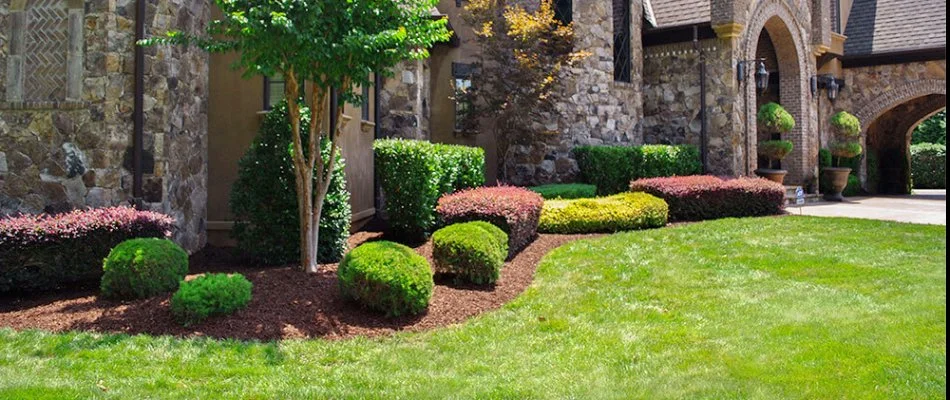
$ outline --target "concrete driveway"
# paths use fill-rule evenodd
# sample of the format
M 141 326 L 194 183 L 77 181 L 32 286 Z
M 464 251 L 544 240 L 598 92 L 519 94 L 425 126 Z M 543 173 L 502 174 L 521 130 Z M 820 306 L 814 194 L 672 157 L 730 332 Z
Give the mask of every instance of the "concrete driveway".
M 788 207 L 787 211 L 791 214 L 830 217 L 844 217 L 885 220 L 924 224 L 946 225 L 946 190 L 914 190 L 913 195 L 897 196 L 852 197 L 842 202 L 822 202 L 805 205 L 800 210 L 796 207 Z

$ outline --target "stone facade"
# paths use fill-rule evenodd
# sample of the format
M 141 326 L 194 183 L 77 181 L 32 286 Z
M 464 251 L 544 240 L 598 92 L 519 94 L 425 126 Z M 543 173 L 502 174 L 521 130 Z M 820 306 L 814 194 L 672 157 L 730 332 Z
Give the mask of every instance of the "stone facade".
M 427 139 L 431 136 L 429 128 L 430 112 L 428 104 L 430 100 L 430 83 L 431 79 L 428 60 L 405 61 L 395 68 L 394 76 L 384 78 L 379 100 L 381 110 L 384 110 L 380 117 L 381 130 L 386 137 L 410 139 Z
M 126 204 L 131 196 L 131 161 L 133 96 L 135 0 L 102 1 L 52 0 L 36 1 L 8 0 L 0 2 L 0 72 L 0 101 L 0 214 L 64 211 L 68 209 Z M 152 209 L 169 214 L 177 220 L 175 239 L 190 251 L 204 246 L 207 178 L 207 99 L 208 55 L 201 50 L 181 47 L 150 47 L 145 49 L 145 137 L 144 201 Z M 202 33 L 210 17 L 209 3 L 181 0 L 147 0 L 146 35 L 157 35 L 173 29 L 194 33 Z M 19 69 L 24 53 L 18 46 L 33 50 L 32 57 L 47 60 L 44 64 Z M 17 17 L 17 13 L 43 14 L 45 31 L 24 36 L 39 19 Z

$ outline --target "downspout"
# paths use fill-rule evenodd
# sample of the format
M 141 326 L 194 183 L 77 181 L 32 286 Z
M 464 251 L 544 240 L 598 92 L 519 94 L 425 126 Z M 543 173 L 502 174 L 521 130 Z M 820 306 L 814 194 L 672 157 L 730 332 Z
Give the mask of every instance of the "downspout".
M 137 208 L 142 208 L 144 204 L 143 184 L 144 110 L 144 48 L 136 43 L 145 39 L 145 29 L 144 25 L 145 15 L 145 0 L 136 0 L 135 33 L 134 62 L 134 95 L 133 118 L 133 138 L 132 161 L 133 166 L 132 201 Z
M 700 85 L 700 107 L 701 119 L 700 146 L 702 169 L 704 174 L 708 171 L 707 160 L 708 151 L 707 147 L 708 125 L 706 98 L 706 62 L 705 53 L 699 41 L 698 25 L 693 25 L 693 38 L 694 46 L 699 53 L 700 63 L 699 73 Z

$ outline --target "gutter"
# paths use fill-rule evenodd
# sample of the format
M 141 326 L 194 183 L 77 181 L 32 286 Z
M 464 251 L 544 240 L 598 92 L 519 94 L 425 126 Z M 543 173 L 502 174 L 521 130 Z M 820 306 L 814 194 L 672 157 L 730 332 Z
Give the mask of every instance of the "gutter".
M 142 209 L 144 205 L 143 180 L 144 116 L 144 46 L 137 45 L 138 41 L 145 39 L 145 30 L 144 26 L 145 14 L 145 0 L 136 0 L 135 28 L 134 69 L 134 86 L 133 125 L 132 171 L 133 175 L 132 192 L 132 201 L 136 208 Z

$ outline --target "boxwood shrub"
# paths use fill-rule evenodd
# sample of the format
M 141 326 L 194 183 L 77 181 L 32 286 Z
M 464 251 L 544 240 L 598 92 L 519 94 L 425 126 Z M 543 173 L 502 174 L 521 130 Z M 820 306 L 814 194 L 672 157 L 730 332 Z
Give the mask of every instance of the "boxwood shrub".
M 914 188 L 931 189 L 946 189 L 946 146 L 939 144 L 928 144 L 919 144 L 911 146 L 911 171 L 913 184 Z
M 513 255 L 527 246 L 537 235 L 537 228 L 544 200 L 540 195 L 527 189 L 509 186 L 500 186 L 471 189 L 444 196 L 439 200 L 436 210 L 443 224 L 447 225 L 464 222 L 475 221 L 487 221 L 499 227 L 509 236 L 509 256 Z
M 664 199 L 669 206 L 669 215 L 671 221 L 693 221 L 733 217 L 743 217 L 773 215 L 784 213 L 785 189 L 781 184 L 759 178 L 746 178 L 724 179 L 713 176 L 688 176 L 684 177 L 654 178 L 638 180 L 631 183 L 631 191 L 648 193 Z
M 499 228 L 489 222 L 481 221 L 473 221 L 466 223 L 454 224 L 438 230 L 432 235 L 433 251 L 433 256 L 435 263 L 435 272 L 456 276 L 456 281 L 467 281 L 478 284 L 494 284 L 498 279 L 508 253 L 508 236 Z
M 581 180 L 596 186 L 598 195 L 609 195 L 624 192 L 632 180 L 649 177 L 680 176 L 700 173 L 702 168 L 698 149 L 691 145 L 646 145 L 642 146 L 579 146 L 573 150 L 579 166 Z
M 292 151 L 292 138 L 286 102 L 281 102 L 269 111 L 263 121 L 256 137 L 238 165 L 238 177 L 232 187 L 230 197 L 230 208 L 237 220 L 231 234 L 237 241 L 239 248 L 262 263 L 272 265 L 298 262 L 300 257 L 299 219 Z M 338 157 L 324 203 L 321 216 L 317 260 L 326 263 L 339 261 L 345 250 L 351 222 L 350 195 L 346 188 L 344 160 Z M 321 151 L 325 160 L 329 158 L 330 142 L 324 141 Z M 306 127 L 309 122 L 309 109 L 303 108 L 301 125 Z M 308 143 L 306 132 L 302 132 L 304 143 Z
M 484 185 L 484 152 L 481 148 L 438 144 L 422 141 L 395 139 L 376 140 L 374 144 L 376 170 L 385 198 L 385 208 L 391 229 L 399 236 L 412 240 L 423 238 L 435 228 L 437 220 L 434 210 L 438 200 L 441 195 L 463 189 Z
M 596 197 L 597 189 L 595 185 L 575 183 L 567 183 L 565 184 L 551 184 L 531 187 L 527 188 L 539 194 L 546 200 L 561 199 L 568 199 L 589 198 Z
M 162 214 L 148 211 L 138 211 L 125 206 L 87 210 L 79 210 L 57 215 L 25 215 L 0 219 L 0 292 L 25 292 L 54 289 L 87 283 L 98 282 L 103 272 L 103 260 L 116 245 L 128 239 L 148 237 L 163 238 L 169 237 L 174 226 L 174 220 Z
M 540 218 L 539 231 L 545 233 L 569 234 L 592 233 L 604 233 L 666 226 L 669 210 L 667 204 L 661 199 L 645 193 L 623 193 L 611 196 L 589 199 L 563 200 L 546 201 Z
M 409 247 L 389 241 L 379 241 L 362 244 L 345 255 L 337 270 L 341 291 L 344 297 L 354 300 L 367 307 L 384 313 L 388 316 L 397 316 L 405 314 L 419 314 L 427 308 L 434 286 L 432 271 L 427 260 Z
M 118 299 L 133 299 L 146 298 L 175 290 L 188 273 L 188 255 L 181 247 L 167 239 L 147 238 L 139 238 L 122 242 L 114 248 L 105 259 L 103 265 L 103 274 L 100 289 L 103 297 Z
M 252 283 L 240 274 L 232 274 L 213 273 L 200 276 L 192 280 L 183 282 L 170 300 L 170 308 L 176 320 L 184 326 L 188 326 L 199 323 L 212 316 L 228 315 L 246 307 L 252 296 Z

